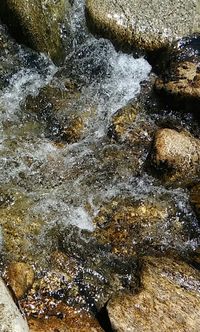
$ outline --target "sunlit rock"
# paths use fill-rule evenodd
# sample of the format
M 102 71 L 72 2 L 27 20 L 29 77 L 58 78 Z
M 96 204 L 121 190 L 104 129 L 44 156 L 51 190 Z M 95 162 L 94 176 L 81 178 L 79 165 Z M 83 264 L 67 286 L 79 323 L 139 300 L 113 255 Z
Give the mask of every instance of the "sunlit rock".
M 52 309 L 48 316 L 39 318 L 39 319 L 34 318 L 30 318 L 28 321 L 30 332 L 40 332 L 47 331 L 52 332 L 56 331 L 63 332 L 72 332 L 76 331 L 85 332 L 103 332 L 103 330 L 96 319 L 88 313 L 83 311 L 79 312 L 72 308 L 66 305 L 59 305 L 56 309 Z
M 69 11 L 70 6 L 69 2 L 64 0 L 54 1 L 52 0 L 47 2 L 43 0 L 28 0 L 24 1 L 18 0 L 2 0 L 0 4 L 0 15 L 3 22 L 7 23 L 13 36 L 20 42 L 29 46 L 38 51 L 46 53 L 56 62 L 58 62 L 63 59 L 64 53 L 61 37 L 61 24 L 64 22 L 65 18 Z
M 0 330 L 3 332 L 3 331 L 16 332 L 29 332 L 29 329 L 27 323 L 23 317 L 13 300 L 8 290 L 5 285 L 4 281 L 0 278 L 0 295 L 1 293 L 0 300 Z
M 173 3 L 164 1 L 156 1 L 152 2 L 146 1 L 132 1 L 122 0 L 114 2 L 103 0 L 97 2 L 94 0 L 86 0 L 86 7 L 89 24 L 94 26 L 94 29 L 104 34 L 104 36 L 109 37 L 121 44 L 125 45 L 136 46 L 148 51 L 155 51 L 166 47 L 170 45 L 172 41 L 195 32 L 199 32 L 200 30 L 199 22 L 200 18 L 200 10 L 198 0 L 192 1 L 186 1 L 182 2 L 178 1 L 174 1 Z
M 36 252 L 32 251 L 32 246 L 36 243 L 38 235 L 44 222 L 40 219 L 36 218 L 27 217 L 27 212 L 30 207 L 30 202 L 27 198 L 17 193 L 12 196 L 13 202 L 6 206 L 2 206 L 0 209 L 0 223 L 2 231 L 3 239 L 3 249 L 6 254 L 8 261 L 22 261 L 25 259 L 31 262 L 34 255 L 36 254 L 35 260 L 37 256 Z
M 181 246 L 184 251 L 185 243 L 189 235 L 186 226 L 175 204 L 171 198 L 166 195 L 159 195 L 159 194 L 154 197 L 149 196 L 142 199 L 129 198 L 125 199 L 118 197 L 103 205 L 94 219 L 94 221 L 96 228 L 94 233 L 99 243 L 104 246 L 112 253 L 120 257 L 133 257 L 136 255 L 141 255 L 156 251 L 179 252 Z
M 28 290 L 32 285 L 34 281 L 34 273 L 33 268 L 29 265 L 25 263 L 21 262 L 13 262 L 8 265 L 5 274 L 4 278 L 5 277 L 8 284 L 11 288 L 17 299 L 19 299 L 25 295 Z
M 128 294 L 122 294 L 110 301 L 107 306 L 109 316 L 113 329 L 118 332 L 137 331 L 178 331 L 183 332 L 187 330 L 196 332 L 199 330 L 200 316 L 199 308 L 200 304 L 200 273 L 185 263 L 164 258 L 150 258 L 145 259 L 141 277 L 141 290 L 134 295 Z
M 191 183 L 198 178 L 200 171 L 200 141 L 185 130 L 180 131 L 180 132 L 172 129 L 164 128 L 166 129 L 161 129 L 156 132 L 151 156 L 150 157 L 150 161 L 155 170 L 155 175 L 160 176 L 163 181 L 167 183 L 173 183 L 181 185 L 186 185 Z

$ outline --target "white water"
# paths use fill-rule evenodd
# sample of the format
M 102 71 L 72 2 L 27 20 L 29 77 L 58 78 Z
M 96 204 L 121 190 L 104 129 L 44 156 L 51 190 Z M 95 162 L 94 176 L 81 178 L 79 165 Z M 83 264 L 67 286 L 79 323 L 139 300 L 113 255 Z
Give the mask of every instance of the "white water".
M 191 210 L 187 203 L 188 195 L 182 189 L 169 190 L 159 185 L 156 180 L 145 173 L 137 177 L 127 165 L 125 160 L 121 166 L 116 158 L 113 167 L 108 159 L 106 168 L 103 164 L 106 160 L 106 151 L 112 149 L 121 153 L 124 147 L 107 140 L 107 131 L 111 117 L 117 110 L 125 105 L 139 94 L 142 82 L 149 79 L 151 67 L 144 58 L 135 59 L 133 56 L 117 52 L 108 40 L 96 39 L 88 33 L 84 23 L 83 10 L 83 1 L 74 1 L 74 9 L 72 17 L 71 32 L 74 37 L 73 48 L 66 58 L 66 64 L 69 76 L 81 82 L 81 95 L 71 107 L 79 114 L 95 108 L 95 114 L 88 120 L 86 133 L 82 140 L 77 143 L 66 145 L 61 148 L 45 137 L 45 131 L 43 125 L 38 124 L 39 130 L 31 129 L 27 133 L 26 126 L 28 122 L 33 122 L 31 116 L 22 113 L 22 105 L 28 95 L 36 95 L 40 88 L 48 84 L 58 69 L 42 55 L 43 60 L 46 64 L 45 74 L 29 67 L 19 68 L 18 72 L 11 77 L 9 86 L 1 91 L 0 98 L 2 133 L 0 151 L 1 155 L 0 172 L 0 179 L 2 186 L 10 186 L 15 191 L 21 192 L 33 201 L 27 213 L 27 217 L 41 217 L 51 227 L 56 224 L 77 226 L 81 229 L 93 230 L 92 220 L 102 203 L 118 195 L 131 196 L 138 199 L 146 197 L 150 194 L 156 196 L 163 193 L 171 195 L 177 203 L 181 211 L 188 214 L 189 219 L 193 218 Z M 142 150 L 140 157 L 136 157 L 139 165 L 143 165 L 146 155 Z M 188 240 L 191 246 L 197 245 Z M 150 118 L 143 116 L 145 121 Z M 70 107 L 66 114 L 71 111 Z

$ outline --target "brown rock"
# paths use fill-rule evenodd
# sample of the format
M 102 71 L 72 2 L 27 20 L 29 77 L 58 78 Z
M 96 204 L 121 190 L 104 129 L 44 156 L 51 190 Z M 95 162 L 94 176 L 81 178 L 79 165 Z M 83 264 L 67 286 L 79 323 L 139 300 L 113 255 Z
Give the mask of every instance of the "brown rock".
M 179 185 L 186 185 L 193 182 L 196 178 L 197 179 L 200 173 L 200 140 L 199 140 L 192 136 L 189 132 L 184 130 L 179 132 L 175 130 L 166 128 L 165 129 L 161 129 L 156 132 L 152 153 L 150 159 L 151 164 L 157 172 L 157 175 L 161 176 L 165 183 L 176 183 Z
M 178 244 L 183 243 L 182 241 L 187 241 L 188 234 L 184 230 L 183 222 L 179 218 L 178 213 L 172 200 L 168 196 L 163 197 L 158 195 L 155 197 L 146 197 L 140 200 L 138 200 L 131 198 L 124 199 L 116 198 L 101 207 L 101 208 L 94 220 L 96 227 L 94 234 L 99 243 L 109 248 L 111 252 L 118 256 L 127 257 L 133 257 L 138 254 L 143 254 L 147 251 L 175 249 Z
M 31 332 L 42 332 L 46 331 L 53 332 L 73 332 L 77 331 L 84 332 L 104 332 L 96 320 L 92 316 L 85 312 L 76 312 L 73 308 L 63 305 L 58 308 L 57 315 L 50 316 L 45 318 L 35 319 L 32 318 L 28 320 L 29 327 Z
M 146 0 L 117 0 L 119 1 L 101 0 L 97 1 L 93 0 L 87 0 L 86 3 L 87 16 L 90 24 L 95 27 L 95 32 L 98 31 L 106 36 L 112 38 L 116 43 L 124 45 L 137 46 L 148 51 L 156 51 L 160 49 L 165 48 L 170 45 L 173 41 L 192 33 L 196 32 L 198 33 L 200 29 L 199 24 L 200 11 L 198 3 L 198 0 L 193 1 L 192 4 L 189 0 L 182 2 L 176 0 L 172 2 L 160 1 L 156 1 L 150 2 Z
M 172 65 L 169 72 L 164 79 L 157 79 L 155 83 L 155 87 L 157 91 L 167 96 L 169 103 L 171 98 L 171 103 L 175 106 L 183 107 L 189 110 L 199 114 L 200 94 L 200 63 L 197 61 L 184 61 L 182 62 L 178 62 Z
M 13 262 L 7 267 L 6 272 L 6 279 L 9 285 L 12 289 L 17 299 L 18 299 L 22 298 L 31 287 L 34 281 L 34 273 L 33 268 L 29 265 L 25 263 L 21 262 Z
M 111 124 L 109 129 L 109 133 L 110 135 L 118 140 L 123 140 L 123 138 L 131 126 L 135 121 L 138 111 L 137 107 L 136 107 L 133 105 L 128 105 L 123 108 L 117 111 L 113 116 L 111 120 Z
M 153 332 L 161 331 L 166 332 L 171 331 L 184 332 L 188 331 L 195 332 L 199 332 L 200 316 L 200 273 L 190 267 L 185 263 L 172 260 L 165 258 L 150 258 L 145 260 L 141 278 L 142 286 L 141 290 L 136 295 L 127 294 L 123 294 L 109 301 L 107 308 L 108 312 L 114 331 L 118 332 L 155 331 Z
M 69 2 L 64 0 L 50 1 L 47 2 L 43 0 L 26 0 L 25 2 L 20 0 L 1 0 L 0 5 L 0 14 L 2 21 L 8 25 L 14 37 L 20 42 L 29 46 L 38 51 L 47 53 L 56 63 L 63 59 L 64 53 L 64 49 L 62 44 L 60 28 L 64 21 L 66 15 L 69 11 L 70 6 Z

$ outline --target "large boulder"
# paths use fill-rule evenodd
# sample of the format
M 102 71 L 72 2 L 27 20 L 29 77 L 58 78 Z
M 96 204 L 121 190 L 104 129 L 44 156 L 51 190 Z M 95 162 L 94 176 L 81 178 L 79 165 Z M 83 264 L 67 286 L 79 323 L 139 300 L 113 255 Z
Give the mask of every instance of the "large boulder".
M 64 51 L 61 38 L 61 24 L 63 23 L 70 6 L 68 1 L 62 0 L 55 1 L 53 0 L 48 1 L 42 0 L 2 0 L 0 3 L 0 16 L 2 21 L 8 25 L 14 37 L 20 42 L 25 44 L 38 51 L 47 53 L 55 62 L 59 62 L 64 57 Z
M 164 258 L 150 258 L 145 260 L 144 266 L 141 279 L 141 290 L 136 294 L 122 294 L 116 298 L 114 298 L 109 302 L 107 307 L 110 320 L 114 331 L 119 332 L 128 332 L 126 331 L 137 332 L 141 331 L 148 332 L 153 331 L 155 332 L 160 331 L 164 332 L 173 331 L 181 332 L 188 331 L 195 332 L 199 331 L 200 317 L 200 273 L 196 271 L 184 263 Z
M 94 27 L 108 37 L 110 37 L 119 43 L 124 44 L 135 45 L 147 51 L 154 51 L 169 46 L 172 42 L 172 41 L 191 34 L 192 33 L 200 31 L 200 9 L 198 0 L 181 2 L 177 0 L 175 1 L 161 1 L 157 0 L 153 1 L 129 0 L 110 1 L 106 0 L 97 1 L 93 0 L 86 0 L 86 8 L 89 21 Z
M 150 162 L 154 169 L 154 174 L 160 177 L 166 184 L 187 185 L 192 183 L 199 178 L 200 170 L 200 140 L 191 135 L 188 131 L 184 130 L 180 131 L 168 128 L 160 129 L 156 132 L 152 152 L 150 158 Z

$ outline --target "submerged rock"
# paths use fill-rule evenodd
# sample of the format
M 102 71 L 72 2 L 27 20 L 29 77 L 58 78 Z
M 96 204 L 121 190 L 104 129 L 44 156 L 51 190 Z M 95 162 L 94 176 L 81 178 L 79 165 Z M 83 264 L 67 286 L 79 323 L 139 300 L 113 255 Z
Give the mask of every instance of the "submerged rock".
M 5 277 L 8 283 L 15 295 L 17 299 L 19 299 L 25 295 L 28 290 L 32 285 L 34 281 L 34 273 L 33 268 L 29 265 L 25 263 L 21 262 L 12 262 L 7 268 L 5 273 Z
M 167 128 L 156 131 L 155 138 L 153 148 L 150 158 L 150 164 L 154 167 L 155 171 L 155 175 L 158 175 L 165 182 L 169 184 L 174 183 L 178 185 L 187 185 L 192 183 L 199 178 L 200 170 L 200 140 L 191 135 L 188 131 L 184 130 L 179 132 L 175 130 Z
M 51 315 L 49 317 L 45 317 L 38 319 L 30 318 L 28 321 L 30 332 L 40 332 L 47 331 L 52 332 L 56 331 L 63 332 L 72 332 L 76 331 L 85 332 L 103 332 L 103 331 L 98 322 L 93 316 L 86 312 L 78 312 L 71 307 L 64 305 L 59 305 L 56 311 L 52 309 Z
M 40 90 L 40 93 L 36 96 L 28 96 L 25 103 L 25 111 L 30 112 L 36 113 L 38 117 L 40 117 L 45 120 L 47 129 L 47 135 L 56 141 L 60 141 L 69 143 L 73 143 L 79 141 L 84 135 L 84 131 L 86 122 L 91 112 L 82 112 L 80 115 L 75 108 L 75 104 L 78 99 L 80 94 L 76 84 L 66 79 L 64 84 L 59 85 L 57 81 L 55 81 L 46 86 Z
M 109 252 L 123 258 L 136 256 L 154 252 L 177 252 L 184 249 L 189 234 L 186 225 L 172 199 L 166 195 L 157 195 L 154 197 L 145 197 L 142 199 L 129 198 L 125 199 L 116 198 L 102 206 L 94 220 L 96 227 L 94 234 L 97 239 L 99 244 L 106 247 Z
M 52 0 L 47 2 L 43 0 L 28 0 L 24 1 L 18 0 L 1 0 L 0 5 L 0 15 L 3 22 L 7 23 L 14 37 L 20 42 L 29 46 L 38 51 L 47 53 L 56 63 L 63 59 L 64 54 L 64 50 L 61 39 L 61 25 L 64 21 L 65 17 L 69 11 L 70 5 L 68 1 L 62 0 L 54 1 Z
M 155 51 L 166 47 L 170 45 L 172 41 L 195 32 L 200 32 L 199 19 L 200 21 L 200 9 L 198 4 L 198 0 L 192 2 L 188 0 L 184 2 L 176 1 L 171 2 L 161 1 L 150 2 L 137 0 L 138 1 L 129 1 L 125 0 L 113 1 L 102 0 L 97 2 L 93 0 L 86 0 L 86 7 L 89 23 L 93 25 L 95 29 L 103 33 L 106 37 L 110 37 L 115 40 L 119 44 L 135 46 L 148 51 Z
M 0 331 L 5 332 L 3 331 L 16 332 L 29 332 L 29 329 L 27 323 L 23 317 L 22 316 L 19 310 L 13 300 L 11 296 L 2 279 L 0 277 L 0 295 L 1 293 L 0 300 Z
M 106 253 L 101 252 L 97 246 L 82 243 L 81 239 L 77 240 L 77 245 L 69 242 L 69 239 L 65 238 L 65 244 L 69 253 L 65 254 L 59 251 L 55 252 L 51 257 L 51 263 L 46 270 L 38 271 L 38 277 L 29 291 L 26 297 L 20 300 L 20 304 L 27 316 L 41 318 L 50 315 L 53 307 L 55 312 L 59 312 L 59 306 L 60 302 L 73 306 L 78 311 L 86 309 L 95 314 L 104 307 L 105 303 L 110 299 L 113 294 L 122 289 L 134 289 L 138 287 L 138 277 L 137 272 L 138 268 L 136 260 L 123 262 L 115 258 L 105 257 Z M 77 248 L 75 252 L 73 248 Z M 87 260 L 85 258 L 86 254 Z
M 164 258 L 147 258 L 144 262 L 141 279 L 141 289 L 136 295 L 126 294 L 122 294 L 108 302 L 107 308 L 113 329 L 118 332 L 137 331 L 178 331 L 182 332 L 187 331 L 192 331 L 196 332 L 199 330 L 200 316 L 199 308 L 200 304 L 200 273 L 190 267 L 185 263 Z

